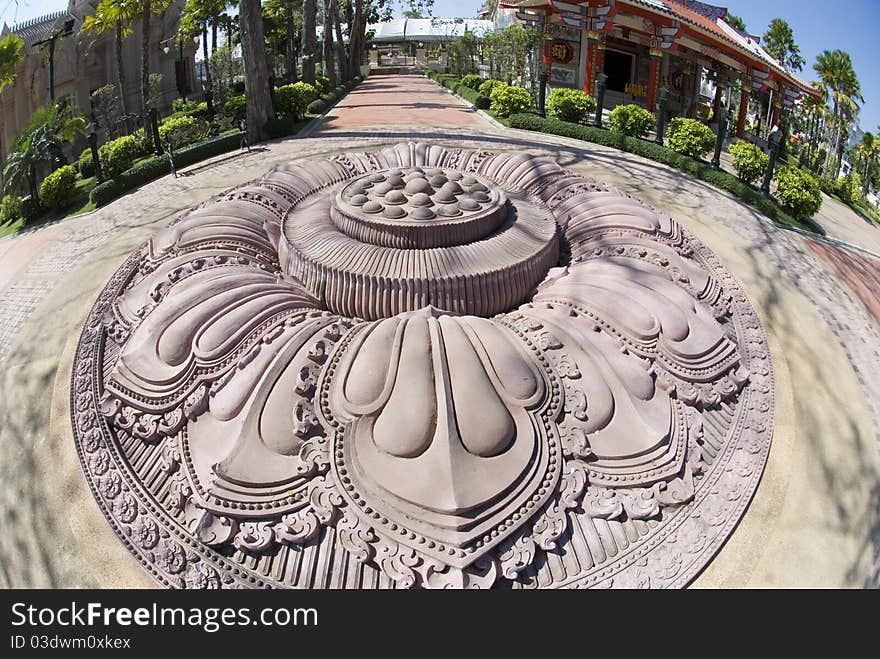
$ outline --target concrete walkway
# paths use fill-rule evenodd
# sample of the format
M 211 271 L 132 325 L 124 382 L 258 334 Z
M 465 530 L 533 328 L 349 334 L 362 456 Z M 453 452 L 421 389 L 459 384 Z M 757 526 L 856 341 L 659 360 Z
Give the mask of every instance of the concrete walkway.
M 716 252 L 743 285 L 768 331 L 776 376 L 776 427 L 768 464 L 753 502 L 733 535 L 695 586 L 860 586 L 876 582 L 880 528 L 877 523 L 880 494 L 880 319 L 875 314 L 877 264 L 784 230 L 729 195 L 678 172 L 632 155 L 577 141 L 495 128 L 426 79 L 391 76 L 368 81 L 330 114 L 314 137 L 271 142 L 247 154 L 230 154 L 192 168 L 179 178 L 163 177 L 91 214 L 0 242 L 0 444 L 0 511 L 4 532 L 0 537 L 0 587 L 20 586 L 109 587 L 153 585 L 103 519 L 83 479 L 71 437 L 69 388 L 72 360 L 83 321 L 103 285 L 133 249 L 182 210 L 267 171 L 272 165 L 298 158 L 414 140 L 434 141 L 451 146 L 551 154 L 571 170 L 604 180 L 674 216 Z M 423 108 L 396 106 L 414 88 Z M 365 111 L 357 93 L 368 96 L 372 113 Z

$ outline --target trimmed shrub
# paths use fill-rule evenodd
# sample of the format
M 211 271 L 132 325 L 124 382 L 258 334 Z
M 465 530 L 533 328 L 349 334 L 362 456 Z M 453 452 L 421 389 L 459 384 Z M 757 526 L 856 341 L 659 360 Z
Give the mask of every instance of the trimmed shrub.
M 694 119 L 676 117 L 670 121 L 666 133 L 667 140 L 669 148 L 681 154 L 694 158 L 701 158 L 714 147 L 715 135 L 710 128 L 699 121 Z
M 39 197 L 42 204 L 49 209 L 60 209 L 70 204 L 72 194 L 75 188 L 78 175 L 77 169 L 70 165 L 65 165 L 49 174 L 42 182 L 39 189 Z
M 151 146 L 147 141 L 147 137 L 143 128 L 139 128 L 134 131 L 131 134 L 135 141 L 137 149 L 137 157 L 146 156 L 149 152 L 150 154 Z M 101 156 L 99 148 L 99 159 Z
M 307 111 L 310 114 L 319 115 L 323 113 L 327 108 L 326 103 L 322 100 L 318 99 L 309 104 Z
M 719 169 L 715 169 L 710 164 L 675 152 L 668 148 L 649 141 L 634 138 L 602 129 L 579 125 L 554 119 L 545 119 L 533 114 L 518 114 L 510 116 L 509 123 L 512 128 L 528 130 L 588 141 L 638 155 L 669 166 L 709 183 L 738 197 L 770 218 L 789 225 L 795 225 L 796 221 L 773 200 L 764 196 L 761 192 L 742 182 L 734 175 Z M 816 225 L 810 225 L 811 230 L 822 230 Z
M 231 96 L 224 105 L 224 111 L 227 115 L 239 117 L 246 117 L 246 96 L 242 93 L 241 95 Z
M 609 128 L 612 132 L 619 133 L 632 137 L 643 138 L 655 127 L 656 120 L 653 114 L 635 104 L 629 104 L 616 106 L 609 114 Z
M 850 205 L 861 199 L 861 180 L 860 176 L 857 172 L 853 171 L 851 173 L 843 177 L 837 179 L 834 183 L 834 190 L 836 195 L 845 203 Z
M 35 199 L 29 195 L 23 198 L 22 197 L 21 210 L 21 214 L 26 222 L 37 217 L 42 212 L 42 208 L 40 204 L 39 199 Z
M 128 135 L 105 143 L 99 147 L 99 158 L 101 162 L 103 175 L 107 178 L 113 178 L 124 171 L 131 167 L 135 160 L 143 154 L 142 149 L 134 135 Z
M 331 82 L 328 76 L 316 76 L 314 86 L 318 94 L 322 94 L 329 90 L 331 86 Z
M 532 100 L 529 92 L 521 87 L 505 86 L 497 86 L 493 88 L 491 96 L 491 111 L 503 117 L 507 117 L 513 114 L 525 112 L 531 108 Z
M 766 171 L 769 161 L 769 156 L 762 151 L 758 146 L 741 140 L 729 146 L 728 150 L 732 157 L 734 167 L 737 171 L 740 180 L 747 183 L 753 183 L 759 179 Z
M 274 101 L 276 110 L 279 114 L 292 116 L 295 120 L 299 120 L 304 114 L 309 104 L 318 97 L 317 91 L 314 86 L 303 82 L 298 82 L 293 84 L 275 88 Z
M 92 155 L 91 148 L 86 148 L 81 153 L 77 161 L 77 168 L 82 178 L 88 178 L 95 175 L 95 169 Z
M 343 85 L 339 85 L 335 88 L 335 92 L 337 96 L 341 98 L 343 96 L 348 92 L 347 88 Z
M 483 81 L 483 79 L 480 75 L 476 74 L 468 74 L 463 77 L 461 81 L 464 85 L 473 90 L 478 91 Z
M 555 88 L 551 92 L 546 102 L 546 111 L 548 116 L 565 121 L 576 123 L 583 123 L 595 112 L 596 106 L 595 100 L 582 90 L 563 88 Z
M 315 86 L 305 82 L 299 81 L 292 85 L 297 92 L 297 94 L 303 98 L 306 106 L 310 103 L 318 98 L 320 94 L 318 90 Z
M 0 202 L 0 224 L 6 224 L 17 220 L 23 217 L 22 200 L 18 195 L 6 194 Z
M 175 98 L 172 102 L 172 111 L 175 113 L 184 113 L 196 110 L 199 104 L 186 98 Z
M 207 102 L 196 103 L 187 99 L 176 99 L 172 103 L 173 116 L 178 115 L 186 115 L 196 117 L 207 117 Z
M 836 182 L 829 177 L 824 175 L 816 177 L 819 184 L 821 191 L 830 196 L 837 194 L 837 187 Z
M 179 116 L 173 116 L 166 119 L 159 125 L 159 135 L 163 145 L 168 137 L 171 140 L 174 149 L 199 141 L 204 135 L 206 128 L 205 123 L 191 116 L 183 115 Z
M 487 97 L 490 97 L 493 88 L 498 85 L 503 85 L 507 84 L 499 80 L 493 79 L 485 79 L 481 84 L 478 90 L 481 94 Z
M 818 181 L 811 175 L 804 171 L 792 166 L 786 166 L 778 168 L 774 177 L 777 183 L 776 198 L 798 218 L 809 217 L 815 214 L 821 206 L 822 200 Z

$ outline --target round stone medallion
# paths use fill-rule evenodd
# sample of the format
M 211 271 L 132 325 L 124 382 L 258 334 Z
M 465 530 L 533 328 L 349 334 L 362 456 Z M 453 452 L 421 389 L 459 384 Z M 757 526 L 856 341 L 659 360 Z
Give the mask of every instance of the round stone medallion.
M 107 284 L 89 316 L 78 347 L 72 382 L 72 423 L 85 475 L 105 515 L 127 548 L 161 584 L 173 587 L 440 588 L 683 587 L 707 564 L 741 517 L 758 483 L 769 450 L 774 415 L 773 377 L 765 334 L 744 293 L 717 257 L 671 218 L 597 182 L 570 173 L 547 157 L 410 144 L 291 163 L 186 212 L 135 252 Z

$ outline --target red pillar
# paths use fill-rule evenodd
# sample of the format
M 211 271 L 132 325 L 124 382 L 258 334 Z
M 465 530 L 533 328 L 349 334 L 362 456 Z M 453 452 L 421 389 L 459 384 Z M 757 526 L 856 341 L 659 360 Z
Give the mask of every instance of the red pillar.
M 653 113 L 656 101 L 659 83 L 662 53 L 658 54 L 652 51 L 651 53 L 649 79 L 646 102 L 646 109 Z
M 748 106 L 750 96 L 747 90 L 743 89 L 741 93 L 740 105 L 739 110 L 736 128 L 736 137 L 743 138 Z
M 584 73 L 583 90 L 592 97 L 595 94 L 594 85 L 594 69 L 596 53 L 596 42 L 588 37 L 587 46 L 587 59 Z

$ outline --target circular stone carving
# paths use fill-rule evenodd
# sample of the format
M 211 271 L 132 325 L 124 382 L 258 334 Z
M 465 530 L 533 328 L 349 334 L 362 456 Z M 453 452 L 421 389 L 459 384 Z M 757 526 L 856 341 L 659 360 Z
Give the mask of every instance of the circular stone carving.
M 71 391 L 73 431 L 86 477 L 100 506 L 121 540 L 160 584 L 173 587 L 664 587 L 685 585 L 705 566 L 737 523 L 756 487 L 769 450 L 774 414 L 773 379 L 766 337 L 744 293 L 715 255 L 668 217 L 594 181 L 569 173 L 547 157 L 404 144 L 367 154 L 345 154 L 277 167 L 262 178 L 209 200 L 155 235 L 118 270 L 99 297 L 85 325 L 76 356 Z M 460 257 L 470 247 L 491 258 L 507 231 L 506 266 L 529 263 L 504 290 L 492 269 Z M 416 212 L 459 205 L 453 223 L 474 232 L 464 243 L 445 217 Z M 335 256 L 351 249 L 370 254 L 362 263 Z M 424 282 L 414 295 L 389 296 L 385 290 L 408 291 L 412 281 Z M 318 250 L 323 235 L 334 238 L 333 249 Z M 454 274 L 469 283 L 456 289 Z M 389 218 L 389 206 L 405 214 Z
M 508 197 L 500 187 L 483 178 L 441 168 L 425 170 L 418 168 L 393 169 L 362 176 L 339 188 L 335 196 L 323 196 L 312 203 L 291 206 L 284 218 L 279 256 L 288 273 L 300 280 L 328 311 L 373 320 L 432 306 L 454 313 L 487 316 L 507 310 L 521 303 L 558 260 L 559 250 L 556 224 L 549 209 L 536 199 Z

